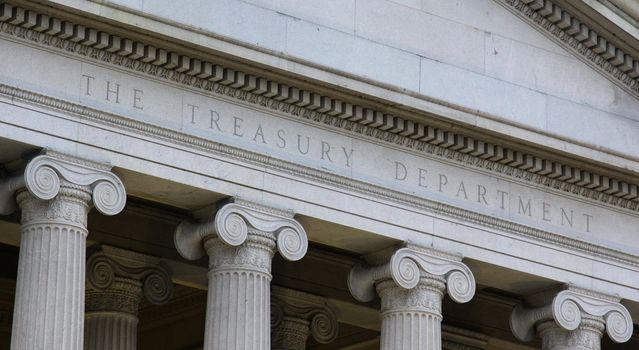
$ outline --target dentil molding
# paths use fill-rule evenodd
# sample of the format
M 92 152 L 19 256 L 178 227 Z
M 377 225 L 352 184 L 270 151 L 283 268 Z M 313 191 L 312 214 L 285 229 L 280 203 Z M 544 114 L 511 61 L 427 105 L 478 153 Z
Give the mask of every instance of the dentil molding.
M 521 224 L 474 212 L 443 203 L 392 190 L 379 186 L 282 160 L 184 134 L 176 131 L 159 127 L 146 123 L 133 121 L 120 116 L 64 101 L 10 86 L 0 84 L 0 94 L 6 94 L 15 99 L 48 107 L 73 115 L 103 123 L 111 127 L 119 127 L 143 135 L 190 147 L 203 152 L 214 152 L 242 161 L 305 178 L 339 188 L 381 198 L 424 210 L 431 211 L 469 222 L 508 232 L 528 239 L 533 238 L 539 242 L 543 242 L 630 265 L 639 266 L 639 257 L 617 250 L 562 236 Z M 572 185 L 572 194 L 580 195 L 597 200 L 596 191 Z M 8 178 L 0 182 L 0 194 L 8 192 L 16 179 Z M 639 209 L 634 201 L 613 201 L 609 204 L 617 205 L 633 210 Z M 426 150 L 436 155 L 463 162 L 464 160 L 434 150 L 437 146 L 430 145 Z M 508 167 L 501 165 L 491 169 L 499 173 Z M 487 160 L 482 160 L 484 166 L 491 163 Z M 550 182 L 542 182 L 547 186 L 552 186 Z M 617 198 L 604 195 L 606 199 Z M 533 177 L 530 181 L 539 182 Z M 501 173 L 506 176 L 511 173 Z M 469 167 L 474 163 L 467 163 Z
M 639 264 L 639 260 L 636 256 L 613 249 L 558 235 L 524 225 L 471 211 L 360 181 L 267 156 L 254 152 L 210 141 L 146 123 L 131 120 L 125 117 L 87 107 L 0 83 L 0 93 L 9 96 L 14 100 L 32 103 L 113 127 L 121 128 L 137 134 L 155 138 L 179 145 L 195 149 L 202 152 L 219 154 L 263 167 L 283 172 L 340 188 L 365 194 L 426 210 L 435 212 L 466 221 L 508 232 L 512 234 L 559 246 L 635 266 Z M 557 181 L 540 175 L 522 178 L 520 173 L 512 173 L 513 168 L 481 158 L 479 163 L 473 163 L 470 158 L 455 157 L 462 154 L 431 145 L 423 149 L 432 155 L 464 163 L 465 166 L 475 166 L 493 171 L 504 176 L 512 176 L 520 180 L 525 180 L 562 190 L 594 200 L 598 200 L 632 210 L 639 209 L 636 201 L 624 200 L 604 194 L 598 197 L 599 192 L 569 183 L 570 188 L 561 187 Z M 11 179 L 7 179 L 0 183 L 0 188 L 10 188 Z M 228 93 L 226 97 L 233 97 L 235 89 L 230 87 L 224 87 Z M 365 129 L 350 129 L 354 132 L 360 132 Z
M 636 185 L 493 144 L 422 124 L 392 116 L 387 118 L 371 109 L 315 94 L 312 100 L 321 102 L 321 107 L 307 103 L 312 93 L 270 80 L 244 74 L 235 70 L 99 31 L 92 28 L 0 2 L 0 35 L 76 56 L 116 66 L 170 82 L 272 110 L 349 133 L 376 139 L 380 142 L 427 154 L 433 157 L 494 173 L 501 177 L 508 177 L 601 203 L 639 212 L 639 191 Z M 520 224 L 418 197 L 248 151 L 225 145 L 132 119 L 0 83 L 0 93 L 14 100 L 39 105 L 103 124 L 193 148 L 208 153 L 213 152 L 320 182 L 424 209 L 540 241 L 635 266 L 639 265 L 639 258 L 620 251 L 561 236 Z M 398 127 L 393 129 L 357 119 L 364 110 Z M 8 180 L 0 183 L 0 194 L 15 185 Z M 186 64 L 200 69 L 200 75 L 183 69 Z M 171 56 L 183 65 L 178 67 L 167 60 Z
M 323 124 L 375 138 L 381 141 L 457 161 L 467 166 L 473 166 L 550 187 L 632 210 L 639 210 L 639 189 L 637 185 L 581 169 L 515 149 L 480 140 L 448 130 L 379 111 L 373 108 L 327 96 L 273 80 L 249 74 L 197 57 L 193 57 L 95 29 L 89 26 L 53 17 L 4 2 L 0 2 L 0 33 L 16 37 L 65 52 L 78 55 L 186 86 L 236 99 Z M 7 94 L 11 87 L 5 86 L 0 93 Z M 167 130 L 153 129 L 164 136 Z M 62 101 L 51 101 L 58 107 Z M 83 113 L 90 113 L 90 109 L 84 108 Z
M 614 45 L 610 40 L 580 21 L 564 9 L 549 0 L 494 0 L 498 3 L 567 50 L 611 81 L 636 98 L 639 98 L 639 60 Z

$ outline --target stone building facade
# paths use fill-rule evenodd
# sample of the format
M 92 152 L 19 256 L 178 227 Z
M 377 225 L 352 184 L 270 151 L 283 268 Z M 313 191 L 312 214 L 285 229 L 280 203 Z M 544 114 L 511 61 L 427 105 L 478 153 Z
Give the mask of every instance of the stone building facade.
M 639 4 L 618 0 L 327 0 L 317 1 L 265 0 L 176 1 L 162 0 L 0 0 L 0 349 L 206 349 L 483 350 L 638 349 L 634 323 L 639 315 Z

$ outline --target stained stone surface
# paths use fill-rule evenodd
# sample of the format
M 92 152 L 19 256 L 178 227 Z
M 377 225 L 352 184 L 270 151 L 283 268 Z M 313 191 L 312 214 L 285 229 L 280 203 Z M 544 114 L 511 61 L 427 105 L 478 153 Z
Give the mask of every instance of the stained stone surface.
M 639 254 L 633 239 L 639 235 L 639 217 L 616 212 L 567 196 L 562 192 L 533 187 L 517 178 L 503 179 L 489 173 L 466 168 L 445 158 L 405 151 L 383 146 L 370 139 L 336 132 L 337 130 L 307 123 L 303 119 L 274 114 L 266 108 L 250 108 L 238 105 L 220 96 L 206 96 L 131 75 L 122 75 L 97 65 L 84 63 L 16 44 L 2 43 L 8 47 L 0 54 L 0 58 L 6 61 L 37 60 L 42 63 L 56 61 L 61 68 L 41 73 L 26 69 L 14 71 L 10 81 L 17 86 L 30 87 L 100 109 L 132 116 L 136 120 L 184 132 L 189 135 L 242 148 L 267 156 L 271 156 L 393 190 L 466 209 L 545 230 L 556 232 L 564 236 L 606 245 L 630 253 Z M 612 221 L 604 219 L 613 215 L 618 218 Z M 72 75 L 76 80 L 66 79 Z
M 205 347 L 269 346 L 269 289 L 273 275 L 270 258 L 279 251 L 276 265 L 290 269 L 281 282 L 310 291 L 316 288 L 333 296 L 327 299 L 340 323 L 361 326 L 369 348 L 415 348 L 417 343 L 427 348 L 466 346 L 482 349 L 487 342 L 454 343 L 456 338 L 439 337 L 444 284 L 451 299 L 467 301 L 477 285 L 497 294 L 490 310 L 514 306 L 513 298 L 566 283 L 608 293 L 623 302 L 623 321 L 610 336 L 623 341 L 631 318 L 639 316 L 639 216 L 639 114 L 639 63 L 633 34 L 618 20 L 611 29 L 593 22 L 597 19 L 571 16 L 563 1 L 495 0 L 330 0 L 319 2 L 260 0 L 185 1 L 99 0 L 57 0 L 33 2 L 17 0 L 0 8 L 0 210 L 12 211 L 13 176 L 31 153 L 43 147 L 116 168 L 131 196 L 155 208 L 144 218 L 153 226 L 133 225 L 120 231 L 96 228 L 95 239 L 160 253 L 177 272 L 175 282 L 209 290 L 208 321 Z M 407 293 L 401 280 L 365 278 L 367 288 L 355 288 L 370 304 L 356 303 L 348 294 L 343 274 L 332 275 L 316 259 L 310 266 L 321 273 L 296 280 L 288 261 L 304 257 L 308 241 L 368 263 L 405 242 L 455 254 L 465 280 L 455 283 L 430 270 L 439 284 Z M 11 217 L 2 217 L 0 241 L 32 252 L 22 257 L 17 289 L 24 290 L 37 280 L 48 281 L 48 270 L 27 270 L 41 261 L 54 261 L 60 273 L 78 277 L 73 283 L 60 283 L 59 290 L 69 289 L 72 317 L 64 326 L 63 348 L 79 348 L 81 343 L 82 265 L 86 224 L 76 240 L 64 227 L 43 221 L 23 228 L 23 243 L 19 243 L 20 227 Z M 165 231 L 187 218 L 199 221 L 213 213 L 214 203 L 232 196 L 290 210 L 282 215 L 297 223 L 297 236 L 257 214 L 250 234 L 211 236 L 210 222 L 194 230 L 196 238 L 179 247 L 182 261 Z M 595 349 L 608 313 L 599 312 L 584 334 L 546 323 L 544 348 L 585 343 Z M 47 321 L 69 305 L 54 303 L 45 288 L 34 294 L 18 293 L 16 330 L 38 322 L 33 307 L 49 310 Z M 67 209 L 65 215 L 85 218 L 90 205 L 109 215 L 124 208 L 123 188 L 90 201 L 83 210 Z M 285 322 L 284 330 L 298 335 L 289 347 L 302 348 L 308 332 L 302 318 Z M 105 319 L 102 326 L 125 325 L 132 348 L 136 319 Z M 413 343 L 393 333 L 404 325 L 428 336 Z M 44 247 L 51 242 L 62 244 L 73 241 L 68 255 Z M 83 181 L 76 190 L 89 193 L 105 186 Z M 35 188 L 28 189 L 55 205 L 67 205 Z M 32 231 L 65 231 L 54 240 L 47 233 L 37 238 Z M 505 343 L 487 347 L 508 348 L 513 336 L 500 333 Z M 260 331 L 250 336 L 228 320 Z M 465 309 L 455 307 L 456 320 L 463 324 Z M 376 316 L 381 302 L 382 321 L 364 319 Z M 504 316 L 493 324 L 503 333 Z M 210 255 L 208 270 L 204 266 L 205 247 Z M 380 328 L 385 336 L 374 339 Z
M 382 133 L 395 121 L 370 109 L 354 110 L 357 117 L 373 119 L 357 124 L 330 115 L 319 121 L 309 109 L 246 93 L 241 89 L 206 83 L 207 90 L 196 87 L 203 82 L 185 73 L 160 68 L 109 53 L 82 50 L 69 40 L 64 54 L 48 39 L 41 42 L 47 51 L 16 39 L 4 24 L 2 59 L 38 62 L 37 67 L 54 62 L 60 69 L 39 71 L 21 67 L 3 73 L 8 91 L 61 111 L 49 113 L 8 102 L 1 105 L 3 127 L 0 136 L 51 147 L 120 167 L 134 185 L 131 193 L 145 195 L 165 203 L 174 203 L 174 194 L 180 191 L 183 205 L 192 206 L 180 185 L 189 185 L 204 192 L 214 192 L 217 198 L 232 195 L 260 198 L 265 191 L 272 194 L 266 201 L 282 203 L 305 216 L 375 234 L 378 239 L 350 240 L 330 231 L 313 237 L 317 242 L 359 252 L 379 250 L 393 240 L 410 241 L 459 252 L 475 260 L 508 266 L 549 279 L 589 285 L 594 275 L 597 289 L 612 289 L 623 297 L 639 300 L 639 292 L 623 284 L 625 267 L 590 258 L 601 254 L 624 264 L 636 264 L 637 203 L 622 197 L 633 197 L 633 187 L 606 176 L 584 172 L 539 158 L 532 158 L 497 147 L 485 148 L 476 156 L 468 154 L 463 142 L 457 143 L 456 135 L 432 129 L 439 145 L 418 143 L 407 137 Z M 174 191 L 144 192 L 149 178 L 172 179 Z M 289 98 L 317 110 L 327 108 L 307 94 Z M 78 124 L 74 116 L 84 110 L 93 124 L 108 125 L 107 129 L 90 124 Z M 108 63 L 100 63 L 87 56 L 99 53 Z M 163 142 L 150 148 L 147 136 Z M 130 63 L 138 67 L 137 72 L 123 71 Z M 527 257 L 513 265 L 511 255 Z M 287 93 L 301 92 L 292 87 Z M 309 206 L 295 200 L 301 197 Z M 77 141 L 88 146 L 77 148 Z M 354 195 L 363 192 L 373 197 Z M 399 201 L 408 207 L 397 207 Z
M 599 145 L 631 157 L 639 148 L 637 141 L 630 137 L 614 137 L 615 131 L 605 126 L 611 123 L 624 126 L 616 130 L 639 132 L 639 117 L 634 112 L 639 105 L 636 98 L 586 65 L 567 48 L 561 46 L 525 22 L 507 9 L 509 1 L 480 0 L 449 3 L 445 1 L 402 1 L 378 0 L 362 2 L 355 7 L 355 0 L 326 4 L 319 15 L 314 5 L 301 6 L 291 1 L 278 2 L 266 0 L 239 1 L 229 0 L 206 6 L 197 0 L 190 3 L 195 7 L 202 6 L 207 10 L 194 12 L 170 1 L 163 1 L 153 6 L 144 6 L 142 1 L 100 1 L 102 6 L 69 0 L 57 0 L 56 2 L 90 11 L 96 11 L 114 5 L 120 6 L 122 16 L 130 16 L 132 11 L 198 28 L 203 38 L 211 34 L 224 35 L 250 46 L 281 52 L 294 59 L 301 59 L 378 83 L 387 84 L 497 116 L 505 121 L 591 145 Z M 591 124 L 565 120 L 567 111 L 569 116 L 581 121 L 586 115 Z M 230 21 L 252 23 L 241 28 L 231 25 Z M 167 34 L 178 37 L 182 35 L 179 31 L 168 29 Z

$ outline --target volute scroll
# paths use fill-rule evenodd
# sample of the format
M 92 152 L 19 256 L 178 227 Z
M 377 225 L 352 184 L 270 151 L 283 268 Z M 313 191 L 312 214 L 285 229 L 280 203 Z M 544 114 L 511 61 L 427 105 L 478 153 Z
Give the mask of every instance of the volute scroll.
M 409 248 L 402 248 L 393 254 L 390 264 L 391 275 L 394 281 L 400 286 L 406 289 L 414 288 L 418 284 L 422 271 L 437 276 L 444 276 L 446 280 L 447 291 L 449 295 L 455 302 L 462 303 L 470 301 L 474 295 L 476 286 L 474 276 L 468 267 L 461 262 L 431 254 L 426 251 L 419 251 Z
M 34 158 L 27 164 L 24 174 L 25 184 L 30 193 L 41 200 L 49 200 L 53 198 L 60 192 L 61 178 L 75 185 L 88 186 L 92 189 L 92 200 L 96 209 L 104 215 L 114 215 L 123 210 L 126 203 L 126 192 L 123 184 L 119 178 L 111 172 L 101 169 L 91 167 L 84 164 L 78 164 L 67 159 L 44 154 Z
M 207 236 L 214 235 L 230 246 L 238 246 L 246 242 L 250 230 L 254 230 L 273 233 L 276 238 L 278 251 L 286 260 L 295 261 L 300 259 L 306 254 L 308 247 L 308 239 L 305 231 L 301 224 L 293 218 L 291 213 L 271 208 L 250 202 L 234 199 L 219 208 L 212 220 L 201 223 L 195 223 L 189 220 L 182 222 L 176 230 L 174 237 L 175 245 L 179 253 L 185 258 L 191 260 L 196 260 L 206 255 L 202 243 Z
M 550 304 L 535 308 L 527 308 L 520 304 L 515 307 L 511 313 L 510 322 L 511 329 L 516 338 L 522 341 L 531 341 L 535 335 L 535 325 L 539 322 L 545 320 L 553 320 L 558 326 L 567 331 L 577 330 L 582 324 L 585 315 L 592 317 L 600 318 L 605 324 L 606 332 L 614 342 L 621 343 L 628 341 L 633 333 L 633 324 L 631 316 L 627 309 L 614 298 L 570 286 L 555 295 Z
M 89 187 L 93 205 L 99 212 L 105 215 L 116 215 L 124 209 L 126 202 L 126 191 L 123 182 L 105 166 L 49 151 L 30 159 L 25 168 L 23 175 L 10 178 L 0 182 L 0 214 L 9 214 L 17 208 L 13 196 L 14 192 L 20 188 L 26 187 L 30 194 L 41 200 L 48 201 L 56 197 L 60 191 L 63 180 L 73 185 Z
M 372 267 L 367 267 L 361 264 L 354 266 L 349 273 L 348 285 L 352 295 L 358 300 L 365 302 L 372 301 L 376 297 L 375 284 L 379 281 L 390 278 L 400 287 L 406 289 L 411 289 L 416 287 L 424 276 L 432 275 L 446 278 L 446 286 L 448 294 L 455 302 L 462 303 L 470 301 L 474 295 L 476 287 L 474 276 L 468 267 L 462 263 L 460 257 L 442 253 L 437 253 L 428 249 L 412 246 L 407 246 L 397 250 L 391 255 L 389 263 Z

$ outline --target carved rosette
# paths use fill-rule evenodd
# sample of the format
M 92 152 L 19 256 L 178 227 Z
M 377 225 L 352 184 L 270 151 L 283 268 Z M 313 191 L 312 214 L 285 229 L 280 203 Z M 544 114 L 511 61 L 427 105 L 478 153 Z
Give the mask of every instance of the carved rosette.
M 328 305 L 325 299 L 317 296 L 289 289 L 272 286 L 271 309 L 272 343 L 272 349 L 287 350 L 305 349 L 306 342 L 310 333 L 317 342 L 325 344 L 332 342 L 338 335 L 338 323 L 336 315 Z
M 632 336 L 633 328 L 632 319 L 627 309 L 612 297 L 569 286 L 569 289 L 557 293 L 550 304 L 536 308 L 527 308 L 520 304 L 513 309 L 510 320 L 511 329 L 516 338 L 522 341 L 529 341 L 533 339 L 536 331 L 542 338 L 545 349 L 552 349 L 558 346 L 581 346 L 585 349 L 599 349 L 604 328 L 613 342 L 621 343 L 626 342 Z
M 291 213 L 274 209 L 254 203 L 235 199 L 220 206 L 212 220 L 199 224 L 186 221 L 178 226 L 174 237 L 177 250 L 186 259 L 194 260 L 203 257 L 205 253 L 209 256 L 209 284 L 204 344 L 204 349 L 265 349 L 270 347 L 271 340 L 270 323 L 271 318 L 270 303 L 271 262 L 276 248 L 285 259 L 293 261 L 299 260 L 306 254 L 308 243 L 305 230 L 293 217 Z M 300 325 L 291 323 L 289 329 L 295 329 Z
M 355 266 L 349 273 L 348 285 L 353 297 L 364 302 L 373 300 L 376 293 L 380 296 L 382 308 L 381 350 L 441 349 L 442 344 L 441 333 L 441 304 L 445 289 L 455 302 L 468 302 L 475 294 L 475 281 L 471 271 L 462 263 L 460 257 L 412 245 L 396 250 L 387 264 L 373 267 Z M 413 336 L 405 337 L 408 332 Z

